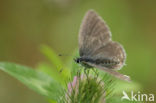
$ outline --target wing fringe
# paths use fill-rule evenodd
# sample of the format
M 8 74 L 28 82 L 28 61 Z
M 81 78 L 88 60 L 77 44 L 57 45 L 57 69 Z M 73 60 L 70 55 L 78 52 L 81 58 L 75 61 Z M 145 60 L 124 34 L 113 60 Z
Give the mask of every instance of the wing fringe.
M 127 81 L 130 82 L 131 80 L 129 76 L 122 74 L 114 70 L 105 68 L 105 67 L 98 66 L 94 64 L 88 63 L 90 65 L 96 68 L 98 68 L 104 71 L 117 78 L 121 80 Z

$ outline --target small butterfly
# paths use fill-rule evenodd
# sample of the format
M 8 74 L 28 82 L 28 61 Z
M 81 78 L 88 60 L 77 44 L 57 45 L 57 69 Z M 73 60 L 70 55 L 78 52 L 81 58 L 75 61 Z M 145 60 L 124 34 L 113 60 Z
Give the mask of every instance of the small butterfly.
M 125 63 L 126 55 L 125 51 L 121 44 L 120 44 L 117 42 L 111 40 L 111 33 L 108 26 L 106 24 L 98 14 L 93 10 L 89 10 L 86 14 L 83 20 L 82 24 L 80 28 L 79 37 L 79 51 L 80 57 L 75 59 L 75 62 L 79 63 L 85 67 L 86 68 L 94 68 L 92 67 L 98 68 L 118 78 L 123 80 L 130 81 L 130 79 L 128 76 L 121 74 L 120 73 L 115 70 L 117 70 L 121 69 Z

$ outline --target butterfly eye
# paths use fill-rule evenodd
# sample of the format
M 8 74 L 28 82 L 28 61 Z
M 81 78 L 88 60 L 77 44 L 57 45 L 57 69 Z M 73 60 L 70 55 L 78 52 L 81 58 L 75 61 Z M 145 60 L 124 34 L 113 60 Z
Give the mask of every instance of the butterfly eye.
M 78 62 L 78 58 L 74 58 L 74 60 L 77 64 Z
M 77 63 L 80 63 L 80 59 L 78 58 L 73 60 Z
M 76 62 L 79 63 L 80 63 L 80 60 L 78 58 Z

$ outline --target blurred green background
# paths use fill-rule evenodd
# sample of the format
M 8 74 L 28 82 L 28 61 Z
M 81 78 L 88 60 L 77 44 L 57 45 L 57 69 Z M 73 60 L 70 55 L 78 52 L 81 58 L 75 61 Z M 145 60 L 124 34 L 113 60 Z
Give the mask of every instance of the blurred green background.
M 154 0 L 0 0 L 0 61 L 7 61 L 34 67 L 41 62 L 46 60 L 39 50 L 40 45 L 43 44 L 49 45 L 52 48 L 59 54 L 66 54 L 70 55 L 78 46 L 78 34 L 80 25 L 83 17 L 86 11 L 90 9 L 95 9 L 102 17 L 106 21 L 110 28 L 113 36 L 113 40 L 120 42 L 126 50 L 127 56 L 126 66 L 120 71 L 123 73 L 131 76 L 132 80 L 140 84 L 143 90 L 143 93 L 156 93 L 156 67 L 155 63 L 156 59 L 156 1 Z M 0 71 L 0 103 L 47 103 L 46 99 L 29 89 L 21 83 L 4 72 Z M 62 57 L 62 59 L 67 59 L 67 57 Z

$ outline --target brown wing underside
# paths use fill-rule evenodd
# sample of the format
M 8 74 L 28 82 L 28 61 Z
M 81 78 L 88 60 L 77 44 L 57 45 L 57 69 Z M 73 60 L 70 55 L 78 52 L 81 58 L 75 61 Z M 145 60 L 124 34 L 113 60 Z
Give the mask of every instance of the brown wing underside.
M 101 60 L 106 59 L 114 61 L 119 63 L 115 65 L 110 69 L 100 65 L 96 65 L 96 63 L 92 63 L 88 62 L 88 65 L 98 68 L 107 72 L 111 74 L 120 79 L 127 80 L 129 81 L 130 80 L 129 77 L 128 77 L 117 72 L 111 69 L 120 69 L 123 65 L 124 65 L 126 57 L 126 54 L 122 46 L 118 43 L 111 40 L 111 33 L 108 27 L 105 22 L 101 19 L 101 17 L 96 14 L 95 11 L 91 10 L 87 12 L 85 17 L 84 18 L 80 29 L 79 38 L 79 52 L 81 57 L 85 58 L 89 58 L 94 60 L 101 59 Z
M 108 27 L 105 22 L 101 19 L 101 17 L 96 14 L 95 11 L 91 10 L 86 13 L 86 16 L 85 16 L 80 29 L 79 38 L 79 52 L 81 57 L 88 57 L 92 59 L 104 59 L 113 60 L 111 61 L 119 62 L 119 64 L 118 64 L 111 68 L 116 69 L 120 69 L 123 65 L 125 61 L 126 55 L 122 46 L 118 43 L 111 40 L 111 33 Z
M 126 55 L 125 51 L 122 46 L 121 44 L 120 46 L 120 44 L 116 42 L 110 41 L 110 42 L 106 44 L 106 45 L 99 48 L 94 52 L 91 54 L 90 53 L 90 57 L 92 57 L 92 59 L 106 59 L 116 62 L 118 62 L 118 64 L 114 65 L 110 68 L 108 69 L 120 69 L 125 63 Z
M 95 11 L 91 10 L 87 12 L 83 20 L 82 24 L 80 28 L 79 39 L 79 50 L 80 56 L 86 55 L 84 56 L 86 56 L 90 54 L 96 50 L 98 48 L 103 45 L 106 45 L 111 39 L 111 34 L 109 29 L 105 22 L 101 19 L 101 17 L 96 14 Z

